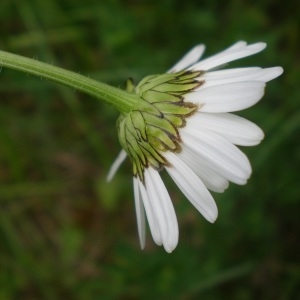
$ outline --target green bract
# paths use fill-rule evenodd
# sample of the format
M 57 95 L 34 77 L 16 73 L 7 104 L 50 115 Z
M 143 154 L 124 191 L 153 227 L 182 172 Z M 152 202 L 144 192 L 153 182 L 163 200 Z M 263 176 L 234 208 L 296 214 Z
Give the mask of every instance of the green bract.
M 181 148 L 180 143 L 181 141 L 178 129 L 184 127 L 186 123 L 185 119 L 196 111 L 198 106 L 188 102 L 184 102 L 184 95 L 199 87 L 203 82 L 196 79 L 201 75 L 201 71 L 181 71 L 181 72 L 147 76 L 134 88 L 130 82 L 127 90 L 139 96 L 139 100 L 129 113 L 121 115 L 118 120 L 118 134 L 121 145 L 131 159 L 133 164 L 133 170 L 134 176 L 138 176 L 143 182 L 144 178 L 143 173 L 144 168 L 151 166 L 157 170 L 161 170 L 163 166 L 168 164 L 163 155 L 164 151 L 180 152 Z

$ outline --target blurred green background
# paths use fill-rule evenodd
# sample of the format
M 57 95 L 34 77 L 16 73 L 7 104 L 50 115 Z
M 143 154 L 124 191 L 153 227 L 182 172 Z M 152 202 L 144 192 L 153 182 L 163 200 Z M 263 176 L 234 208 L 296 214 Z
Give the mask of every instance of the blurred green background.
M 214 225 L 208 223 L 186 200 L 171 181 L 166 177 L 167 184 L 176 208 L 180 227 L 180 243 L 172 254 L 165 253 L 164 249 L 155 245 L 149 233 L 145 251 L 140 250 L 137 233 L 132 188 L 131 168 L 128 161 L 123 165 L 111 184 L 107 184 L 104 178 L 119 149 L 115 125 L 118 112 L 94 99 L 70 89 L 45 80 L 7 69 L 1 69 L 0 82 L 0 299 L 262 299 L 299 299 L 300 273 L 299 269 L 300 237 L 299 221 L 300 117 L 300 51 L 299 30 L 300 10 L 295 1 L 248 0 L 211 1 L 187 1 L 87 0 L 83 1 L 67 0 L 0 0 L 0 48 L 69 69 L 123 88 L 125 80 L 132 76 L 136 83 L 146 75 L 163 72 L 173 65 L 188 49 L 198 43 L 207 44 L 206 56 L 222 50 L 241 38 L 249 42 L 264 41 L 269 45 L 264 52 L 232 64 L 232 66 L 283 66 L 285 73 L 268 85 L 265 97 L 254 107 L 240 113 L 260 126 L 266 134 L 265 140 L 257 147 L 243 149 L 252 163 L 254 173 L 246 186 L 231 185 L 225 193 L 214 195 L 219 208 L 219 218 Z

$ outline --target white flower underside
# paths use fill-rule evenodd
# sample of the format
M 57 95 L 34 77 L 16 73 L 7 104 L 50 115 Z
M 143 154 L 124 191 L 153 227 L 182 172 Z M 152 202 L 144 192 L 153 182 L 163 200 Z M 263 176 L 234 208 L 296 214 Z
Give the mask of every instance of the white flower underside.
M 212 70 L 230 62 L 260 52 L 267 46 L 263 43 L 248 45 L 242 41 L 213 56 L 198 62 L 204 51 L 204 45 L 198 45 L 192 49 L 173 67 L 167 72 L 177 72 L 185 69 L 195 71 L 205 71 L 198 80 L 204 83 L 196 89 L 184 96 L 185 101 L 200 105 L 198 111 L 186 119 L 187 123 L 185 127 L 180 129 L 181 145 L 182 149 L 180 153 L 165 152 L 161 153 L 171 165 L 164 167 L 187 198 L 208 221 L 214 222 L 218 214 L 217 207 L 208 189 L 215 192 L 222 192 L 229 186 L 229 181 L 239 184 L 245 184 L 251 173 L 251 166 L 245 154 L 235 146 L 251 146 L 259 144 L 264 135 L 261 129 L 253 123 L 243 118 L 229 113 L 247 108 L 258 102 L 264 94 L 265 83 L 279 76 L 283 71 L 281 67 L 265 68 L 256 67 L 221 70 Z M 178 225 L 174 209 L 171 200 L 158 172 L 151 167 L 144 170 L 145 180 L 144 184 L 139 178 L 133 178 L 136 210 L 139 236 L 142 249 L 145 245 L 145 210 L 153 239 L 159 245 L 163 245 L 167 252 L 173 252 L 178 242 Z M 108 177 L 110 180 L 127 154 L 122 150 L 112 167 Z

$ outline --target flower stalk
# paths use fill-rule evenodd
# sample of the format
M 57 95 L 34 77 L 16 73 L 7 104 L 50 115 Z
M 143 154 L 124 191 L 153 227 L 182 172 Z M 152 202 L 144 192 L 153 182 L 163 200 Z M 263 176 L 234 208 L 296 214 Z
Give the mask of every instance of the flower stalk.
M 0 66 L 10 68 L 30 74 L 62 84 L 80 91 L 96 98 L 107 104 L 111 105 L 122 113 L 127 113 L 131 111 L 133 107 L 137 104 L 139 97 L 126 91 L 113 87 L 109 85 L 92 79 L 74 72 L 63 69 L 37 60 L 6 52 L 0 50 Z

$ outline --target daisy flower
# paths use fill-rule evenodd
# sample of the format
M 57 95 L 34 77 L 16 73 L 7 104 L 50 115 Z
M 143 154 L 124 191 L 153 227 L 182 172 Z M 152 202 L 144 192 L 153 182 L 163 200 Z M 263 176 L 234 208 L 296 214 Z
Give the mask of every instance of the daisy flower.
M 246 183 L 251 174 L 251 166 L 246 156 L 237 146 L 251 146 L 259 144 L 264 135 L 261 129 L 252 122 L 231 113 L 251 107 L 261 99 L 267 82 L 279 76 L 284 70 L 280 67 L 265 68 L 255 67 L 219 69 L 232 61 L 258 53 L 266 47 L 266 43 L 257 43 L 249 45 L 241 40 L 223 51 L 206 59 L 199 61 L 205 49 L 204 45 L 198 45 L 191 50 L 165 74 L 148 76 L 135 87 L 129 86 L 128 91 L 139 96 L 138 104 L 128 113 L 121 115 L 118 121 L 119 139 L 123 149 L 112 166 L 108 176 L 108 181 L 112 178 L 120 165 L 128 155 L 133 165 L 133 184 L 138 230 L 141 248 L 145 248 L 146 228 L 146 218 L 153 238 L 157 245 L 163 245 L 167 252 L 172 252 L 178 244 L 179 231 L 177 219 L 171 199 L 159 173 L 165 169 L 186 197 L 207 220 L 213 223 L 218 215 L 217 207 L 210 191 L 222 193 L 231 182 L 241 185 Z

